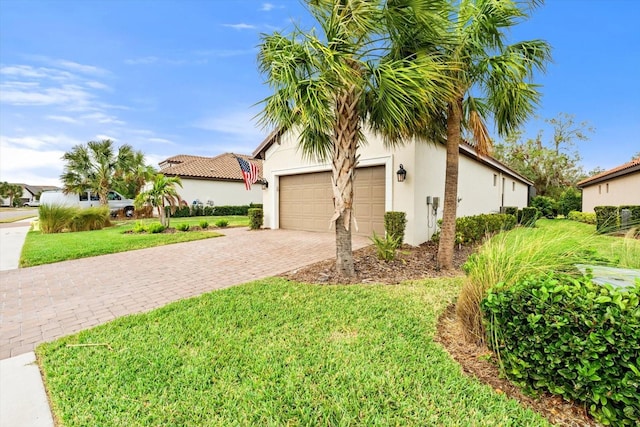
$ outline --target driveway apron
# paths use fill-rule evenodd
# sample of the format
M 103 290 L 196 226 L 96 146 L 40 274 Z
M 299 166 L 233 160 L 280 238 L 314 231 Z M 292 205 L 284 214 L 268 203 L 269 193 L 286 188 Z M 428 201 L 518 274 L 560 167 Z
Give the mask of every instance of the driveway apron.
M 53 340 L 109 321 L 121 316 L 149 311 L 175 301 L 254 280 L 286 272 L 335 256 L 335 237 L 333 233 L 319 233 L 284 230 L 249 231 L 246 227 L 223 230 L 225 237 L 189 242 L 33 267 L 0 272 L 0 360 L 32 351 L 37 344 Z M 355 250 L 368 244 L 365 236 L 353 236 L 353 245 Z

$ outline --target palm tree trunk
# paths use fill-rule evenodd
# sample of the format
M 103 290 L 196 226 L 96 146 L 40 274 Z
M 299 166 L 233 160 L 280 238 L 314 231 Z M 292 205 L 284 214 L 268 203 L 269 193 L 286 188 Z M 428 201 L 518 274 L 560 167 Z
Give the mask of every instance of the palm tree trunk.
M 334 130 L 334 135 L 332 159 L 332 183 L 335 213 L 332 219 L 335 223 L 336 235 L 336 264 L 337 272 L 347 277 L 355 276 L 355 272 L 352 249 L 351 227 L 352 223 L 353 191 L 354 174 L 357 161 L 356 153 L 360 131 L 360 123 L 357 108 L 358 97 L 355 86 L 339 95 L 336 104 L 336 126 Z
M 447 121 L 446 164 L 445 188 L 443 208 L 443 215 L 441 233 L 438 250 L 437 263 L 438 268 L 445 270 L 449 270 L 453 268 L 453 254 L 455 242 L 456 228 L 458 176 L 459 168 L 459 146 L 461 138 L 462 98 L 459 98 L 455 104 L 448 104 Z

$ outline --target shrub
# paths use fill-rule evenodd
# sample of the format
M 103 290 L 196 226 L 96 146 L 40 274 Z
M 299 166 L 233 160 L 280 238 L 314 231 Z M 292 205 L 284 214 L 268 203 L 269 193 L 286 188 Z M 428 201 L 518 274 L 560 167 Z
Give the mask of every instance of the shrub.
M 388 262 L 394 260 L 396 255 L 396 251 L 400 244 L 399 236 L 394 237 L 390 234 L 387 233 L 385 237 L 383 238 L 377 235 L 374 230 L 373 235 L 370 239 L 376 248 L 377 255 L 379 259 L 383 260 Z
M 189 230 L 190 228 L 189 224 L 182 223 L 182 224 L 177 225 L 176 228 L 177 230 L 185 232 Z
M 147 227 L 146 226 L 143 222 L 139 221 L 134 225 L 133 230 L 133 232 L 138 233 L 142 233 L 147 231 Z
M 569 211 L 567 218 L 570 220 L 595 225 L 596 223 L 596 214 L 594 213 L 588 213 L 577 211 L 571 211 L 570 213 Z
M 75 211 L 68 225 L 68 229 L 73 232 L 80 231 L 85 231 L 98 230 L 110 225 L 109 217 L 110 213 L 108 207 L 91 207 L 86 209 L 78 208 L 74 208 Z
M 152 223 L 147 226 L 147 231 L 152 234 L 162 233 L 165 229 L 165 226 L 160 223 Z
M 189 206 L 179 206 L 181 207 L 177 207 L 173 213 L 171 213 L 171 217 L 178 218 L 184 217 L 188 217 L 192 216 L 191 213 L 191 207 Z
M 252 209 L 248 209 L 248 213 L 250 225 L 250 229 L 254 230 L 259 229 L 260 229 L 263 224 L 263 210 L 260 208 L 250 208 Z
M 59 233 L 67 228 L 75 212 L 75 209 L 71 207 L 59 205 L 40 205 L 38 209 L 39 213 L 40 231 L 45 234 L 54 233 Z
M 391 237 L 393 240 L 397 240 L 399 247 L 404 242 L 404 238 L 406 225 L 407 222 L 406 218 L 406 214 L 403 212 L 398 212 L 390 211 L 385 213 L 384 218 L 384 224 L 386 235 Z
M 215 215 L 215 209 L 217 209 L 213 206 L 210 206 L 208 205 L 204 207 L 203 215 L 206 216 L 211 216 Z
M 544 390 L 584 403 L 599 422 L 606 425 L 634 425 L 640 417 L 640 281 L 636 281 L 636 287 L 627 289 L 616 289 L 609 285 L 601 286 L 593 283 L 589 277 L 575 278 L 564 275 L 550 274 L 521 280 L 507 288 L 502 286 L 491 289 L 482 304 L 487 324 L 487 339 L 490 346 L 496 353 L 502 368 L 509 378 L 530 390 Z
M 572 187 L 567 187 L 561 194 L 557 204 L 558 213 L 566 217 L 570 212 L 575 211 L 580 211 L 582 204 L 582 197 L 580 191 Z
M 628 229 L 634 227 L 640 226 L 640 205 L 624 205 L 619 207 L 618 211 L 620 217 L 619 222 L 622 229 Z M 622 210 L 629 210 L 630 216 L 627 223 L 623 225 L 622 218 Z
M 467 244 L 480 242 L 485 237 L 490 236 L 499 232 L 509 230 L 515 227 L 516 223 L 516 216 L 505 214 L 482 214 L 479 215 L 456 218 L 456 224 L 457 242 Z
M 223 228 L 227 227 L 229 223 L 229 221 L 225 219 L 220 219 L 215 222 L 216 227 Z
M 531 207 L 535 207 L 539 210 L 541 215 L 547 218 L 552 219 L 556 217 L 558 212 L 557 207 L 557 203 L 553 198 L 545 196 L 537 196 L 532 198 L 531 203 Z
M 244 216 L 248 215 L 248 212 L 250 208 L 249 204 L 243 206 L 216 206 L 215 211 L 213 215 L 218 216 L 226 216 L 239 215 Z
M 209 223 L 205 220 L 201 220 L 203 221 L 200 221 L 199 226 L 203 229 L 207 229 L 209 227 Z
M 614 206 L 596 206 L 594 209 L 596 217 L 596 231 L 599 233 L 606 233 L 614 231 L 618 229 L 619 225 L 618 208 Z
M 522 214 L 521 214 L 519 223 L 524 226 L 529 227 L 534 227 L 537 220 L 540 216 L 540 211 L 535 207 L 526 207 L 522 209 Z
M 517 209 L 517 207 L 503 206 L 505 207 L 501 207 L 501 211 L 500 213 L 511 215 L 512 215 L 517 218 L 518 207 Z
M 144 205 L 139 208 L 135 209 L 134 214 L 135 218 L 149 218 L 153 217 L 153 206 L 149 205 Z

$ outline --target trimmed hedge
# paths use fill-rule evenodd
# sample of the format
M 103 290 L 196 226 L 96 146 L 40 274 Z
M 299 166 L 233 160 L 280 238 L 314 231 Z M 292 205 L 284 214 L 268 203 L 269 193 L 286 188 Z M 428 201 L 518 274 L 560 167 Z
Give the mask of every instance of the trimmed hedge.
M 183 217 L 206 216 L 247 216 L 250 208 L 262 208 L 263 204 L 248 204 L 250 205 L 234 206 L 208 206 L 198 205 L 182 206 L 176 209 L 175 213 L 171 214 L 171 217 L 176 218 Z
M 480 242 L 485 238 L 502 231 L 506 231 L 515 227 L 517 221 L 515 216 L 506 214 L 482 214 L 479 215 L 456 218 L 456 243 L 469 244 Z M 432 240 L 438 242 L 440 234 L 439 231 L 433 235 Z
M 254 230 L 259 229 L 260 229 L 263 224 L 263 209 L 261 208 L 252 208 L 248 210 L 249 221 L 250 223 L 250 229 Z
M 490 290 L 482 303 L 487 333 L 487 342 L 499 357 L 502 369 L 509 378 L 530 391 L 545 390 L 572 400 L 583 402 L 598 421 L 606 425 L 634 425 L 640 417 L 640 280 L 636 280 L 636 286 L 628 289 L 616 289 L 609 285 L 599 286 L 586 277 L 579 278 L 551 274 L 522 280 L 508 287 L 501 283 Z
M 390 240 L 396 241 L 398 246 L 402 245 L 404 241 L 405 230 L 407 221 L 405 212 L 400 212 L 390 211 L 385 213 L 384 218 L 384 225 L 387 236 L 392 239 Z
M 522 210 L 518 212 L 518 224 L 528 227 L 534 227 L 537 220 L 540 216 L 540 211 L 535 207 L 526 207 L 522 209 Z
M 569 220 L 581 222 L 593 225 L 597 224 L 596 223 L 596 214 L 594 213 L 588 213 L 577 211 L 571 211 L 568 215 Z
M 615 206 L 596 206 L 594 209 L 596 216 L 596 231 L 599 233 L 606 233 L 614 231 L 619 228 L 619 223 L 618 208 Z
M 621 227 L 622 225 L 622 210 L 625 209 L 629 210 L 631 215 L 630 214 L 629 223 L 630 227 L 640 226 L 640 205 L 623 205 L 618 207 L 618 212 L 619 212 Z

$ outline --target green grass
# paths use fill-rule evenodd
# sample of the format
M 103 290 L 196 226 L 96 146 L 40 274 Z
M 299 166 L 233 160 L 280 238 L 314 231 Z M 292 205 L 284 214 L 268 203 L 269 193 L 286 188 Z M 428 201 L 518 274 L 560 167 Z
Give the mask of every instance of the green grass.
M 450 426 L 548 426 L 543 418 L 477 381 L 462 374 L 460 367 L 439 344 L 433 342 L 437 317 L 460 290 L 461 279 L 445 278 L 391 286 L 319 286 L 290 283 L 280 279 L 268 279 L 178 302 L 145 314 L 130 316 L 38 347 L 37 352 L 54 413 L 61 426 L 312 426 L 318 425 L 405 426 L 445 425 Z
M 242 227 L 249 226 L 249 220 L 248 216 L 199 216 L 195 217 L 190 217 L 170 218 L 170 226 L 174 227 L 180 224 L 188 224 L 192 227 L 195 226 L 199 226 L 200 222 L 204 220 L 208 222 L 210 229 L 218 220 L 224 220 L 228 221 L 228 227 Z M 159 218 L 155 218 L 151 219 L 137 220 L 145 223 L 157 222 Z
M 37 213 L 36 215 L 30 214 L 32 215 L 23 215 L 15 217 L 13 217 L 5 219 L 0 219 L 0 224 L 7 223 L 11 223 L 23 220 L 37 217 Z

